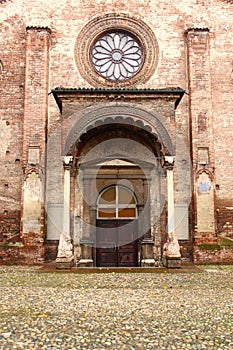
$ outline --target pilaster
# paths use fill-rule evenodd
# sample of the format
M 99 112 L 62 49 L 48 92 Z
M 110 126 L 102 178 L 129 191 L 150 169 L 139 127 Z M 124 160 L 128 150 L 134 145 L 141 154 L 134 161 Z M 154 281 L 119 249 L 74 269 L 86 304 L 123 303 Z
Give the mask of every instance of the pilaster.
M 200 242 L 202 239 L 206 240 L 206 236 L 215 236 L 215 203 L 214 172 L 215 164 L 214 157 L 213 118 L 212 113 L 211 79 L 210 64 L 210 41 L 211 35 L 208 29 L 195 28 L 187 30 L 187 45 L 188 67 L 189 90 L 190 108 L 191 135 L 192 139 L 192 150 L 193 172 L 195 174 L 194 183 L 194 202 L 195 224 L 195 240 Z
M 47 131 L 48 93 L 49 69 L 50 30 L 47 28 L 28 27 L 26 35 L 26 61 L 25 80 L 24 103 L 24 118 L 23 151 L 22 163 L 24 172 L 23 188 L 21 209 L 22 213 L 21 230 L 21 239 L 25 245 L 34 245 L 43 244 L 45 231 L 45 154 Z

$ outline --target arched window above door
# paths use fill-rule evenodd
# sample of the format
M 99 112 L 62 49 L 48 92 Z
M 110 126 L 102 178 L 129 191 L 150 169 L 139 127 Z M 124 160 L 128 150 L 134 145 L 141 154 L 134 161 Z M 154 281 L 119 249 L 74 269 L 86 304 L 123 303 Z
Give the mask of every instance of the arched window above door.
M 97 219 L 133 219 L 137 217 L 137 202 L 135 196 L 131 190 L 121 185 L 117 185 L 106 188 L 102 191 L 97 201 Z

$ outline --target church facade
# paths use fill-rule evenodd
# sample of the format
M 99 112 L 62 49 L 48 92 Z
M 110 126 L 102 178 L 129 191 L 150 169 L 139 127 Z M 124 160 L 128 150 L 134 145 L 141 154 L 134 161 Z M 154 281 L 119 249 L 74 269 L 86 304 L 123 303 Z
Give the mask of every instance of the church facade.
M 155 1 L 73 1 L 28 1 L 1 0 L 0 81 L 1 144 L 0 149 L 1 168 L 0 189 L 0 262 L 37 264 L 57 260 L 57 266 L 98 267 L 118 267 L 163 266 L 169 257 L 177 267 L 180 262 L 211 263 L 233 263 L 233 149 L 232 145 L 233 35 L 232 13 L 233 1 L 225 0 Z

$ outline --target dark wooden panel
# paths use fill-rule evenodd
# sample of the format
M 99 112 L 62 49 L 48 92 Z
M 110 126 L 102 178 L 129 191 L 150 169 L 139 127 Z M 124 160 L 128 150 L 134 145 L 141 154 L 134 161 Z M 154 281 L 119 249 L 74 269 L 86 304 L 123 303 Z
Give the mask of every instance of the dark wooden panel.
M 129 221 L 124 220 L 124 221 L 119 220 L 118 231 L 118 266 L 121 267 L 132 267 L 137 266 L 138 244 L 136 237 L 137 239 L 137 220 Z
M 97 255 L 97 266 L 101 266 L 105 267 L 110 266 L 132 267 L 137 266 L 138 245 L 137 236 L 137 221 L 121 220 L 98 220 L 97 223 L 96 251 Z
M 111 266 L 112 267 L 117 266 L 117 252 L 116 248 L 117 244 L 117 224 L 115 220 L 99 220 L 98 223 L 96 238 L 96 248 L 97 266 L 109 267 Z

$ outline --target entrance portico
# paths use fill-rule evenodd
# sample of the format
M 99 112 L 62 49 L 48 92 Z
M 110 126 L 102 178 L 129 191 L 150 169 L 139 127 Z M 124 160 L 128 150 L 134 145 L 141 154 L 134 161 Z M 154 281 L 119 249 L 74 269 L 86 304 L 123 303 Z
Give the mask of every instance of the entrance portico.
M 132 103 L 132 98 L 136 102 L 141 99 L 143 94 L 135 96 L 135 92 L 127 90 L 123 92 L 115 91 L 68 91 L 54 90 L 53 94 L 61 109 L 63 119 L 62 142 L 63 151 L 67 155 L 73 157 L 70 181 L 70 236 L 72 241 L 74 258 L 76 266 L 159 266 L 162 260 L 163 246 L 167 239 L 167 233 L 174 232 L 174 202 L 173 169 L 175 157 L 175 135 L 172 124 L 174 120 L 174 110 L 185 91 L 179 89 L 169 90 L 144 91 L 144 105 L 149 108 L 142 108 L 140 104 Z M 80 110 L 79 103 L 80 99 L 88 104 L 95 101 L 96 107 L 88 107 Z M 124 202 L 120 202 L 121 191 L 130 194 L 131 198 Z M 122 98 L 124 94 L 125 103 L 115 102 L 116 98 Z M 157 113 L 161 106 L 166 117 Z M 106 97 L 112 100 L 111 103 L 105 104 Z M 111 199 L 102 198 L 103 193 Z M 115 192 L 115 197 L 110 195 L 111 191 Z M 172 167 L 167 167 L 167 163 L 172 163 Z M 99 98 L 97 103 L 97 94 Z

